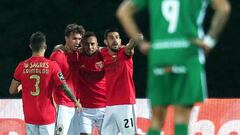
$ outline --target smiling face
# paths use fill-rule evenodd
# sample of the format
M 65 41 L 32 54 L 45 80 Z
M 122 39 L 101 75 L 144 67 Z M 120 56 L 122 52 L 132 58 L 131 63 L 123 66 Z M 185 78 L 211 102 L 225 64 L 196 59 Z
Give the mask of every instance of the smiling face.
M 82 35 L 79 33 L 75 33 L 71 32 L 69 36 L 65 36 L 66 46 L 70 51 L 76 51 L 78 49 L 80 42 L 82 38 Z
M 86 54 L 90 56 L 96 52 L 98 48 L 98 42 L 96 37 L 95 36 L 91 36 L 83 40 L 82 44 L 83 50 L 85 53 Z
M 121 46 L 121 40 L 120 36 L 118 32 L 111 32 L 107 33 L 106 37 L 104 41 L 104 42 L 109 49 L 114 52 L 118 51 Z

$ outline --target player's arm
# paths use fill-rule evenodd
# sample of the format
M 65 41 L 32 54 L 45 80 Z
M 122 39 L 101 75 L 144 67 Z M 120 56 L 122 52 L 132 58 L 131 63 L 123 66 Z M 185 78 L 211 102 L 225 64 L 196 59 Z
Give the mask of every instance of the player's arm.
M 82 108 L 82 106 L 81 105 L 72 92 L 72 91 L 69 86 L 65 83 L 61 84 L 63 85 L 60 85 L 61 90 L 63 90 L 68 97 L 74 102 L 75 102 L 75 104 L 78 108 Z
M 134 15 L 137 11 L 137 9 L 134 5 L 132 1 L 133 0 L 126 0 L 122 2 L 117 11 L 116 15 L 123 27 L 127 34 L 130 38 L 134 39 L 138 38 L 140 31 L 134 19 Z M 150 44 L 148 42 L 144 41 L 143 43 L 142 41 L 139 47 L 139 48 L 142 53 L 147 54 L 148 51 L 150 47 Z M 133 46 L 129 45 L 131 46 L 127 47 L 129 49 L 125 52 L 127 52 L 131 54 L 131 52 L 130 50 L 135 47 L 136 44 L 133 44 Z
M 217 39 L 225 25 L 229 17 L 231 8 L 230 9 L 230 5 L 228 1 L 229 0 L 213 0 L 213 2 L 212 6 L 215 11 L 215 13 L 212 20 L 210 30 L 209 28 L 208 35 L 215 39 Z
M 14 79 L 13 78 L 9 88 L 9 92 L 12 96 L 12 94 L 16 94 L 20 92 L 21 88 L 21 82 L 18 81 Z
M 231 8 L 229 3 L 228 0 L 212 0 L 212 6 L 215 12 L 214 13 L 211 23 L 210 27 L 207 33 L 203 38 L 202 40 L 197 40 L 196 43 L 197 44 L 201 47 L 205 49 L 205 51 L 209 51 L 214 47 L 221 32 L 226 24 L 227 21 L 229 17 Z
M 75 102 L 75 104 L 80 110 L 81 106 L 81 105 L 77 100 L 69 86 L 68 86 L 62 73 L 60 68 L 57 63 L 58 62 L 53 62 L 53 77 L 55 84 L 61 89 L 59 90 L 63 90 L 66 95 L 74 102 Z
M 143 35 L 142 34 L 138 34 L 135 38 L 130 39 L 129 42 L 125 47 L 125 51 L 126 55 L 130 56 L 134 54 L 134 48 L 139 45 L 143 42 Z

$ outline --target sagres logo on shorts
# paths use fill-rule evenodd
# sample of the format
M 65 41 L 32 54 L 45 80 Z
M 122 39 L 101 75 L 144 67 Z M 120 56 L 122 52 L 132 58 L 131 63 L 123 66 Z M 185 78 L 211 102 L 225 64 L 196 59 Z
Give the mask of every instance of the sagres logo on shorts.
M 203 104 L 199 104 L 194 107 L 191 114 L 189 129 L 189 135 L 240 135 L 240 99 L 208 99 Z
M 59 71 L 58 76 L 60 79 L 60 80 L 64 80 L 64 77 L 62 73 L 60 72 Z

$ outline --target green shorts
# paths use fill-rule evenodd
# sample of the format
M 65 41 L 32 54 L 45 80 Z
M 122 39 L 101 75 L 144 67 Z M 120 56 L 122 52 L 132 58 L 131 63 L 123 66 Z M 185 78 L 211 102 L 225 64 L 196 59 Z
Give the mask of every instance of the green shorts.
M 193 105 L 194 103 L 203 101 L 207 96 L 206 82 L 204 69 L 203 65 L 198 62 L 198 60 L 194 60 L 196 61 L 189 62 L 181 65 L 161 65 L 161 64 L 153 66 L 149 66 L 148 79 L 148 87 L 147 85 L 148 93 L 147 92 L 149 100 L 150 98 L 151 104 L 152 106 L 156 106 L 177 105 Z

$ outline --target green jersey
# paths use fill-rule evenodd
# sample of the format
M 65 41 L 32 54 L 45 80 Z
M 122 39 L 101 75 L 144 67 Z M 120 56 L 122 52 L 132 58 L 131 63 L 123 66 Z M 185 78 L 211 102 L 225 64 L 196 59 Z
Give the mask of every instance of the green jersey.
M 150 65 L 162 64 L 164 65 L 183 64 L 189 59 L 193 57 L 199 57 L 199 49 L 197 46 L 191 45 L 190 40 L 191 39 L 203 36 L 202 22 L 208 2 L 207 0 L 133 0 L 134 4 L 140 9 L 146 7 L 147 7 L 150 15 L 150 22 L 151 38 L 152 46 L 149 55 L 149 59 Z

